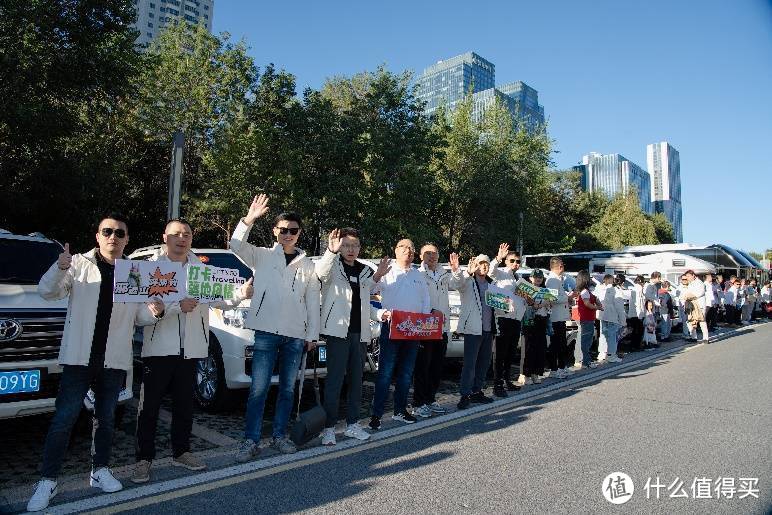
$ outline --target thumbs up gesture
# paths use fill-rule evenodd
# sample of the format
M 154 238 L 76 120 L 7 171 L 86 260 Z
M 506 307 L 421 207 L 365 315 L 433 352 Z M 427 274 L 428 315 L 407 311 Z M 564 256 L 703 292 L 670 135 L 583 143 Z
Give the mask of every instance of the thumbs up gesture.
M 242 293 L 245 299 L 251 299 L 254 293 L 254 287 L 253 285 L 254 277 L 251 277 L 242 287 Z
M 59 256 L 57 261 L 58 267 L 62 270 L 66 270 L 70 268 L 72 261 L 72 255 L 70 254 L 69 243 L 65 243 L 63 252 Z

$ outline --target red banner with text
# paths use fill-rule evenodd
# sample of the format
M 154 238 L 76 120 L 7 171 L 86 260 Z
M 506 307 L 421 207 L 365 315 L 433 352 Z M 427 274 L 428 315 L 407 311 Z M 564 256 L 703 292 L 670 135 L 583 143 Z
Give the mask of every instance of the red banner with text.
M 395 340 L 442 340 L 443 314 L 428 314 L 416 313 L 394 310 L 391 311 L 390 330 L 389 338 Z

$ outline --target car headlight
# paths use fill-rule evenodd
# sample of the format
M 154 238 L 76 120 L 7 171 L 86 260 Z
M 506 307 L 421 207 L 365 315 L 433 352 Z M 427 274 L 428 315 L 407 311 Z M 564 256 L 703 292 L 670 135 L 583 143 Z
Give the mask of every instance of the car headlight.
M 223 323 L 227 326 L 231 326 L 235 328 L 241 328 L 245 327 L 245 322 L 248 308 L 236 308 L 236 309 L 223 312 Z

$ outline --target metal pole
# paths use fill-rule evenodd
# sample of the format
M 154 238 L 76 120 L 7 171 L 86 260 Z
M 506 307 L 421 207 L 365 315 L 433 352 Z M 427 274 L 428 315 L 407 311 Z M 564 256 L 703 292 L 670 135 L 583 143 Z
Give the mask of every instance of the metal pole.
M 521 260 L 522 259 L 523 253 L 523 221 L 524 217 L 522 212 L 519 212 L 519 228 L 518 247 L 518 251 L 520 255 Z
M 180 217 L 181 180 L 184 152 L 184 135 L 182 131 L 176 131 L 173 138 L 173 144 L 169 182 L 169 190 L 167 219 L 173 219 Z

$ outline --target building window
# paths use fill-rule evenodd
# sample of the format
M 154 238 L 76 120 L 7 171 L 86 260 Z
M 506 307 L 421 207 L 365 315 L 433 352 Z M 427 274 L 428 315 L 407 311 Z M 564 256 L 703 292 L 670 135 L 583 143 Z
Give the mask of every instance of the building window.
M 150 18 L 154 18 L 154 13 L 150 12 L 149 14 L 148 12 L 148 17 Z
M 147 23 L 148 28 L 153 28 L 153 24 L 152 22 L 148 22 L 148 25 Z
M 147 31 L 146 35 L 148 38 L 152 38 L 153 37 L 152 33 L 148 32 Z
M 154 3 L 150 3 L 149 5 L 151 9 L 154 9 L 156 7 Z
M 209 10 L 209 5 L 204 4 L 206 5 L 204 5 L 204 10 Z

